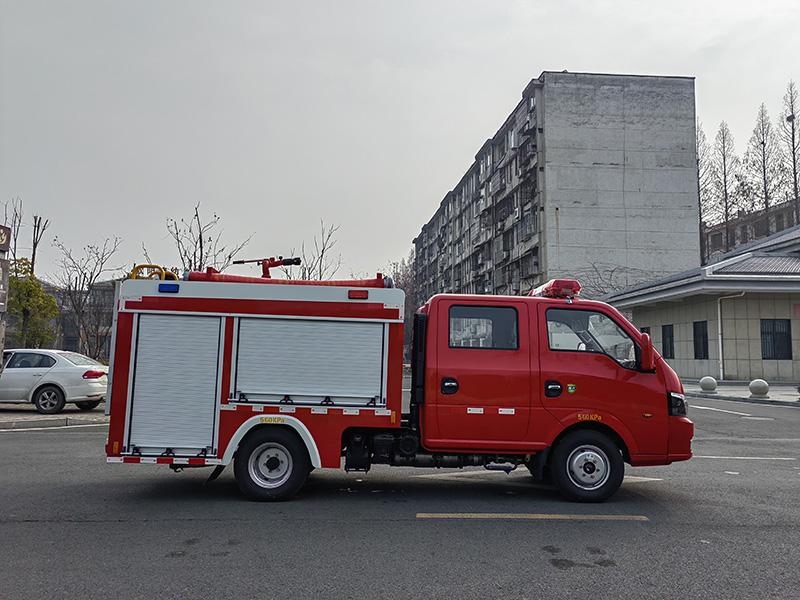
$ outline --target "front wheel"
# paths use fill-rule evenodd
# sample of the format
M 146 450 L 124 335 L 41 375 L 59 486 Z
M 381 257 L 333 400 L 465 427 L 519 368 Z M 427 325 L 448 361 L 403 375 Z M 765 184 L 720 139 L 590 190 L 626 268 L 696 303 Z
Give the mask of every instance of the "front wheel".
M 64 396 L 59 388 L 52 386 L 46 386 L 36 391 L 33 398 L 33 402 L 38 412 L 42 414 L 54 414 L 59 412 L 64 408 L 65 402 Z
M 570 500 L 581 502 L 603 502 L 613 495 L 621 485 L 624 475 L 624 463 L 620 450 L 609 437 L 596 431 L 586 430 L 571 433 L 562 439 L 554 450 L 550 466 L 553 480 L 558 490 Z
M 307 450 L 304 444 L 294 432 L 278 428 L 270 428 L 257 430 L 248 434 L 237 450 L 234 460 L 234 472 L 237 483 L 241 490 L 248 498 L 258 501 L 275 501 L 288 499 L 300 489 L 307 479 L 311 466 Z

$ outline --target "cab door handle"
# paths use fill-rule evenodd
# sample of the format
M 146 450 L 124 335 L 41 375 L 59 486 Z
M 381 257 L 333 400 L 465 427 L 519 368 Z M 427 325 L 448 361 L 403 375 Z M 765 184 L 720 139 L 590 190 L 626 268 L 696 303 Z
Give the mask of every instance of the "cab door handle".
M 545 381 L 545 396 L 550 398 L 557 397 L 561 395 L 563 391 L 563 386 L 559 381 L 553 380 Z
M 456 393 L 459 388 L 459 384 L 457 380 L 453 378 L 446 377 L 441 379 L 441 393 L 444 395 L 451 395 Z

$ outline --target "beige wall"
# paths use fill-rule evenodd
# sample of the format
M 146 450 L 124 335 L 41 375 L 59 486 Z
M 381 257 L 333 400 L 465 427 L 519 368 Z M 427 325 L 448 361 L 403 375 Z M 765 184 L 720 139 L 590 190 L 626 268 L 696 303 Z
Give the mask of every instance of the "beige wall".
M 762 378 L 769 382 L 774 381 L 800 382 L 800 294 L 767 294 L 749 293 L 742 297 L 722 300 L 722 316 L 723 348 L 725 379 L 749 381 L 756 378 Z M 632 310 L 633 322 L 637 328 L 649 327 L 655 347 L 661 352 L 662 346 L 662 325 L 672 324 L 674 329 L 675 358 L 667 361 L 682 378 L 697 379 L 709 375 L 719 379 L 717 307 L 716 296 L 690 298 L 680 303 L 664 303 L 655 308 L 637 308 Z M 769 318 L 791 319 L 792 345 L 792 360 L 762 360 L 761 339 L 760 321 Z M 706 320 L 708 324 L 709 360 L 694 360 L 693 322 Z

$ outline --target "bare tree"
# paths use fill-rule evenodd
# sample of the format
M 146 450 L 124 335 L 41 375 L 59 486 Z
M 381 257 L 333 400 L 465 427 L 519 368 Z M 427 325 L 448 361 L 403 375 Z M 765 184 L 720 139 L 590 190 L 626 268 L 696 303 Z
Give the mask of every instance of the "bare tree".
M 222 271 L 231 265 L 235 257 L 252 239 L 253 233 L 242 242 L 231 248 L 221 243 L 222 230 L 214 232 L 220 221 L 220 217 L 215 213 L 210 221 L 204 222 L 199 214 L 199 203 L 195 206 L 193 215 L 189 220 L 181 219 L 177 221 L 168 217 L 166 225 L 169 234 L 175 243 L 183 270 L 200 271 L 209 266 Z M 145 248 L 145 256 L 148 256 Z
M 735 153 L 734 139 L 726 122 L 722 121 L 716 136 L 712 156 L 712 181 L 715 194 L 715 199 L 721 212 L 721 219 L 725 227 L 724 245 L 726 253 L 735 245 L 730 228 L 730 223 L 734 215 L 734 186 L 739 169 L 739 160 Z
M 313 249 L 306 249 L 305 242 L 301 245 L 300 257 L 302 263 L 297 271 L 292 271 L 286 268 L 281 269 L 288 279 L 311 280 L 331 280 L 342 265 L 342 255 L 331 255 L 337 241 L 334 234 L 340 229 L 339 225 L 326 227 L 323 220 L 320 220 L 320 235 L 313 238 Z M 295 250 L 291 249 L 290 255 L 296 255 Z
M 11 255 L 11 260 L 15 261 L 19 258 L 17 254 L 19 236 L 24 214 L 23 209 L 23 204 L 21 199 L 18 197 L 11 200 L 11 217 L 9 222 L 7 212 L 6 215 L 6 221 L 11 231 L 11 237 L 9 250 Z M 6 205 L 6 211 L 9 209 Z
M 35 267 L 37 251 L 46 230 L 49 226 L 50 222 L 38 215 L 34 215 L 33 220 L 33 224 L 32 245 L 30 265 L 31 271 L 31 275 L 35 277 Z
M 767 112 L 766 106 L 762 103 L 759 109 L 755 126 L 748 144 L 745 156 L 745 168 L 747 177 L 754 183 L 752 190 L 756 193 L 753 204 L 757 210 L 764 209 L 767 235 L 771 232 L 770 219 L 770 209 L 780 185 L 782 168 L 776 136 Z
M 800 136 L 796 124 L 796 120 L 800 111 L 800 101 L 797 88 L 793 80 L 790 80 L 783 98 L 783 109 L 780 119 L 779 134 L 783 147 L 783 153 L 787 172 L 790 182 L 791 192 L 794 205 L 795 225 L 800 224 L 800 194 L 798 190 L 799 186 Z
M 420 297 L 416 281 L 414 264 L 415 260 L 415 253 L 413 247 L 407 257 L 402 259 L 398 262 L 393 262 L 388 265 L 386 271 L 387 275 L 391 276 L 396 287 L 403 290 L 406 296 L 405 302 L 404 327 L 404 354 L 406 361 L 410 360 L 413 331 L 413 319 L 417 309 L 425 302 Z
M 716 206 L 712 191 L 712 169 L 711 150 L 701 123 L 698 118 L 696 126 L 696 150 L 698 174 L 698 195 L 700 254 L 704 262 L 706 256 L 705 239 L 705 228 L 716 220 Z
M 62 254 L 59 264 L 61 269 L 55 277 L 61 289 L 62 306 L 73 321 L 78 334 L 80 350 L 92 358 L 99 358 L 109 334 L 113 309 L 113 281 L 103 281 L 103 277 L 120 269 L 108 265 L 121 243 L 121 238 L 116 237 L 112 239 L 106 238 L 101 244 L 89 244 L 83 248 L 83 256 L 76 257 L 58 238 L 52 243 Z
M 643 283 L 657 279 L 661 274 L 615 264 L 591 262 L 586 268 L 575 271 L 574 278 L 579 280 L 582 285 L 581 296 L 587 298 L 595 298 Z

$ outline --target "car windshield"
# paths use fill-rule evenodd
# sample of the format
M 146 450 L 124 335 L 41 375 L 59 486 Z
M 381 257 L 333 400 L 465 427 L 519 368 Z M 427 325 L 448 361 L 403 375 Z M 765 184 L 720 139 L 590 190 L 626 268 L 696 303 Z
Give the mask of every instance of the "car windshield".
M 59 357 L 60 356 L 66 359 L 76 365 L 81 366 L 91 366 L 98 365 L 102 366 L 102 364 L 84 355 L 76 353 L 59 353 Z

